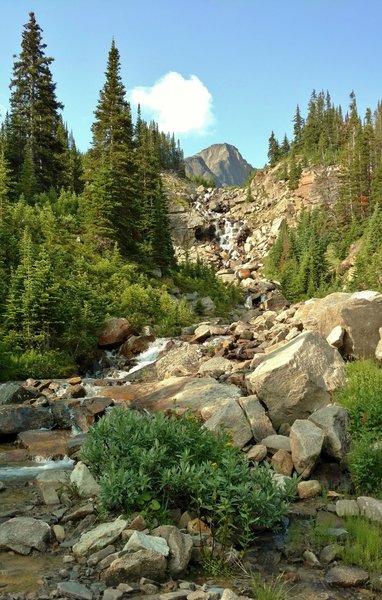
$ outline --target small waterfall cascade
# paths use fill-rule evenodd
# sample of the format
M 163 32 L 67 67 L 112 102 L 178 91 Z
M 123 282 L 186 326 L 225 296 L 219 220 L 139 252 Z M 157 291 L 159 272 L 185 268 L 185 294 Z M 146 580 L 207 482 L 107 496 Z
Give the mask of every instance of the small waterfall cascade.
M 235 221 L 223 216 L 222 213 L 212 210 L 207 207 L 207 203 L 212 194 L 206 191 L 202 200 L 198 200 L 194 203 L 194 207 L 197 212 L 215 228 L 215 240 L 223 252 L 228 254 L 228 258 L 224 262 L 224 266 L 229 266 L 230 260 L 238 260 L 241 258 L 238 246 L 238 242 L 247 225 L 244 220 L 239 220 Z

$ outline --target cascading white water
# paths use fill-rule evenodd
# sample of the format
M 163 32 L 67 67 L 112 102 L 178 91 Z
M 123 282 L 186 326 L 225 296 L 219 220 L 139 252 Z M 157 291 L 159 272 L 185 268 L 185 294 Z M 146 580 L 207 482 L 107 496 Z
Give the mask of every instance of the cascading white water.
M 32 462 L 28 466 L 24 465 L 8 466 L 0 466 L 0 481 L 8 481 L 18 479 L 33 479 L 42 472 L 49 470 L 70 470 L 74 464 L 73 460 L 67 457 L 61 460 L 51 460 L 44 457 L 34 457 Z
M 157 359 L 160 352 L 164 350 L 169 340 L 168 338 L 158 338 L 150 344 L 147 350 L 138 355 L 135 359 L 136 364 L 127 371 L 119 370 L 114 371 L 112 378 L 118 380 L 126 378 L 127 376 L 140 370 L 149 365 L 154 363 Z
M 247 224 L 242 220 L 234 221 L 223 216 L 219 213 L 215 211 L 207 209 L 205 205 L 200 201 L 196 201 L 194 207 L 208 222 L 214 225 L 216 236 L 216 240 L 221 249 L 229 254 L 229 258 L 235 260 L 240 258 L 240 253 L 237 247 L 237 242 Z M 206 193 L 204 197 L 205 202 L 209 199 L 210 194 Z M 227 265 L 229 261 L 225 261 L 225 265 Z

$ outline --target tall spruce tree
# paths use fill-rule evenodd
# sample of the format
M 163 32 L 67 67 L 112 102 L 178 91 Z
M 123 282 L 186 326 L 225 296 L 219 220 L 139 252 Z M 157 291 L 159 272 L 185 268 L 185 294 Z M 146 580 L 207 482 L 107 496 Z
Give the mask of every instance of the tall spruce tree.
M 120 74 L 120 55 L 113 39 L 108 58 L 105 83 L 101 91 L 95 114 L 95 120 L 92 126 L 92 147 L 89 153 L 86 174 L 86 196 L 88 204 L 88 224 L 93 232 L 97 232 L 98 223 L 101 223 L 101 230 L 97 233 L 118 242 L 124 255 L 134 249 L 138 216 L 138 208 L 136 200 L 136 179 L 134 166 L 133 137 L 133 129 L 130 106 L 126 99 L 126 93 Z
M 13 66 L 13 75 L 10 86 L 11 90 L 9 124 L 9 136 L 6 147 L 6 155 L 15 179 L 17 192 L 27 194 L 46 191 L 52 187 L 58 189 L 62 182 L 62 169 L 61 156 L 64 150 L 59 138 L 58 131 L 60 120 L 59 111 L 64 107 L 57 99 L 50 67 L 54 59 L 45 55 L 46 44 L 42 43 L 42 30 L 36 21 L 35 15 L 32 11 L 22 33 L 21 52 Z

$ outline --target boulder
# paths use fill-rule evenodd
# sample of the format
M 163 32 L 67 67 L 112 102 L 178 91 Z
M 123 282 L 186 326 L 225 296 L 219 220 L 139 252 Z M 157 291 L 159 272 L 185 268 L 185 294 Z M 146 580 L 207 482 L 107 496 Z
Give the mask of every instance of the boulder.
M 45 457 L 49 457 L 53 459 L 63 458 L 68 454 L 67 441 L 71 435 L 69 431 L 34 431 L 25 431 L 18 434 L 18 440 L 21 446 L 27 449 L 30 457 L 40 456 Z
M 247 376 L 247 386 L 250 392 L 256 394 L 261 402 L 267 407 L 269 416 L 276 430 L 282 423 L 287 422 L 291 424 L 297 419 L 307 418 L 315 410 L 324 406 L 330 402 L 332 393 L 344 383 L 344 362 L 337 350 L 333 348 L 317 332 L 309 331 L 301 334 L 283 346 L 266 355 L 254 371 Z
M 93 592 L 88 588 L 84 585 L 80 583 L 72 581 L 67 581 L 58 583 L 57 590 L 60 596 L 64 596 L 66 598 L 77 600 L 93 600 Z
M 39 393 L 35 390 L 29 388 L 14 382 L 9 382 L 0 384 L 0 405 L 21 404 L 26 401 L 39 396 Z
M 225 358 L 216 356 L 202 363 L 199 368 L 198 373 L 202 376 L 207 376 L 217 378 L 226 373 L 231 373 L 233 366 L 231 361 Z
M 345 332 L 341 347 L 341 353 L 345 356 L 351 356 L 358 358 L 374 357 L 379 340 L 379 329 L 382 325 L 382 295 L 372 291 L 364 291 L 352 294 L 338 292 L 321 299 L 310 300 L 304 303 L 295 314 L 294 321 L 303 325 L 305 329 L 318 331 L 325 337 L 329 336 L 334 328 L 338 326 L 342 327 Z
M 327 573 L 325 578 L 326 583 L 340 587 L 352 587 L 359 586 L 367 582 L 369 578 L 368 572 L 362 569 L 356 567 L 342 566 L 337 566 L 330 569 Z
M 326 339 L 329 344 L 334 347 L 338 349 L 342 347 L 344 338 L 345 332 L 344 328 L 339 325 L 336 325 L 329 334 Z
M 14 435 L 23 431 L 44 428 L 49 429 L 53 426 L 54 422 L 53 416 L 48 409 L 23 405 L 9 405 L 5 406 L 0 406 L 0 435 Z
M 77 558 L 97 551 L 114 542 L 120 535 L 127 525 L 127 521 L 126 521 L 120 517 L 118 519 L 112 522 L 103 523 L 97 527 L 83 534 L 78 542 L 73 547 L 73 553 Z
M 362 496 L 357 498 L 357 502 L 361 515 L 373 521 L 382 522 L 382 501 L 371 497 L 366 497 Z
M 350 443 L 350 436 L 348 432 L 348 426 L 349 420 L 348 415 L 348 411 L 344 408 L 336 406 L 329 406 L 316 410 L 308 419 L 322 429 L 325 435 L 323 446 L 323 450 L 326 455 L 338 461 L 343 461 L 349 451 Z
M 291 427 L 290 438 L 290 443 L 293 463 L 298 474 L 304 478 L 308 478 L 314 467 L 320 455 L 322 449 L 324 438 L 324 432 L 311 421 L 297 419 Z
M 227 402 L 220 408 L 208 419 L 204 422 L 204 427 L 212 431 L 221 431 L 222 429 L 228 433 L 231 437 L 233 444 L 239 448 L 241 448 L 247 444 L 252 438 L 252 431 L 244 413 L 237 400 L 234 399 L 229 402 Z M 202 409 L 201 413 L 203 417 L 204 412 Z
M 148 535 L 140 531 L 135 530 L 124 547 L 124 550 L 128 552 L 134 552 L 145 549 L 147 550 L 151 550 L 162 555 L 166 558 L 169 554 L 170 550 L 166 540 L 162 537 L 160 537 L 153 535 Z
M 293 471 L 293 463 L 291 455 L 287 450 L 280 449 L 272 456 L 271 463 L 276 473 L 283 474 L 281 475 L 291 476 Z
M 251 428 L 255 441 L 258 442 L 267 437 L 276 433 L 269 418 L 266 414 L 265 410 L 255 395 L 253 395 L 239 398 L 239 403 L 245 414 Z
M 193 546 L 193 541 L 190 535 L 182 533 L 177 527 L 169 525 L 164 525 L 159 527 L 158 527 L 152 531 L 153 535 L 161 537 L 165 539 L 170 549 L 170 556 L 168 562 L 168 566 L 169 572 L 172 577 L 176 577 L 185 571 L 190 560 Z
M 237 386 L 218 383 L 215 379 L 207 377 L 200 378 L 188 377 L 172 377 L 155 383 L 139 384 L 132 384 L 128 386 L 113 386 L 102 389 L 102 395 L 111 397 L 117 400 L 128 401 L 132 407 L 139 409 L 146 409 L 150 412 L 169 411 L 181 411 L 189 410 L 200 413 L 203 411 L 203 418 L 206 420 L 225 404 L 239 398 L 243 394 Z
M 118 353 L 126 358 L 130 358 L 147 350 L 151 344 L 156 338 L 152 335 L 147 336 L 143 335 L 138 336 L 132 335 L 123 343 Z
M 320 482 L 316 480 L 310 480 L 308 481 L 300 481 L 297 486 L 297 490 L 299 498 L 302 499 L 313 498 L 321 493 L 322 489 Z
M 59 490 L 63 489 L 67 486 L 69 479 L 68 472 L 65 470 L 55 470 L 51 469 L 38 474 L 35 480 L 35 483 L 41 494 L 45 504 L 50 505 L 58 504 L 60 502 L 58 494 Z
M 359 506 L 356 500 L 352 499 L 346 499 L 342 500 L 338 500 L 336 503 L 335 508 L 337 516 L 342 517 L 353 516 L 359 516 L 360 512 Z
M 86 465 L 82 462 L 78 462 L 73 470 L 70 475 L 70 482 L 75 485 L 78 495 L 82 498 L 89 498 L 94 496 L 98 496 L 100 491 L 100 487 L 97 483 Z
M 16 553 L 26 555 L 30 553 L 31 549 L 35 549 L 41 552 L 46 550 L 47 543 L 51 536 L 51 528 L 46 522 L 34 518 L 26 517 L 17 517 L 11 519 L 0 525 L 0 549 L 7 549 L 15 551 Z
M 105 322 L 100 332 L 98 339 L 98 345 L 102 347 L 114 347 L 123 343 L 131 335 L 137 335 L 136 331 L 125 318 L 111 318 Z
M 270 435 L 263 439 L 261 442 L 262 445 L 266 446 L 267 450 L 272 453 L 276 453 L 279 450 L 284 450 L 288 452 L 291 450 L 290 441 L 289 437 L 283 435 L 273 434 L 275 435 Z
M 254 445 L 256 446 L 251 447 L 249 451 L 246 454 L 247 459 L 253 462 L 260 462 L 266 458 L 267 454 L 267 448 L 265 445 L 259 444 Z
M 167 564 L 164 556 L 152 550 L 143 549 L 132 553 L 128 553 L 113 561 L 109 567 L 101 575 L 101 579 L 109 586 L 117 586 L 118 584 L 127 580 L 137 581 L 144 577 L 156 581 L 162 581 L 165 577 L 165 573 Z
M 186 343 L 181 346 L 174 348 L 165 353 L 162 357 L 158 359 L 155 365 L 156 372 L 159 379 L 165 379 L 172 376 L 193 374 L 197 372 L 199 368 L 200 359 L 202 355 L 201 349 L 196 345 L 186 344 Z

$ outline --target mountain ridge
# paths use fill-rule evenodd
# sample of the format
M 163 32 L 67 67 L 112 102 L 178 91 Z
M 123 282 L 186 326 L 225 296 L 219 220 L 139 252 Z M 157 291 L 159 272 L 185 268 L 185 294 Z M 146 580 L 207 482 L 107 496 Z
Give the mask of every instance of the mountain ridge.
M 217 143 L 206 148 L 194 155 L 185 159 L 186 175 L 193 177 L 201 177 L 207 180 L 213 180 L 219 187 L 243 185 L 247 180 L 250 174 L 256 169 L 247 162 L 236 147 L 227 143 Z

